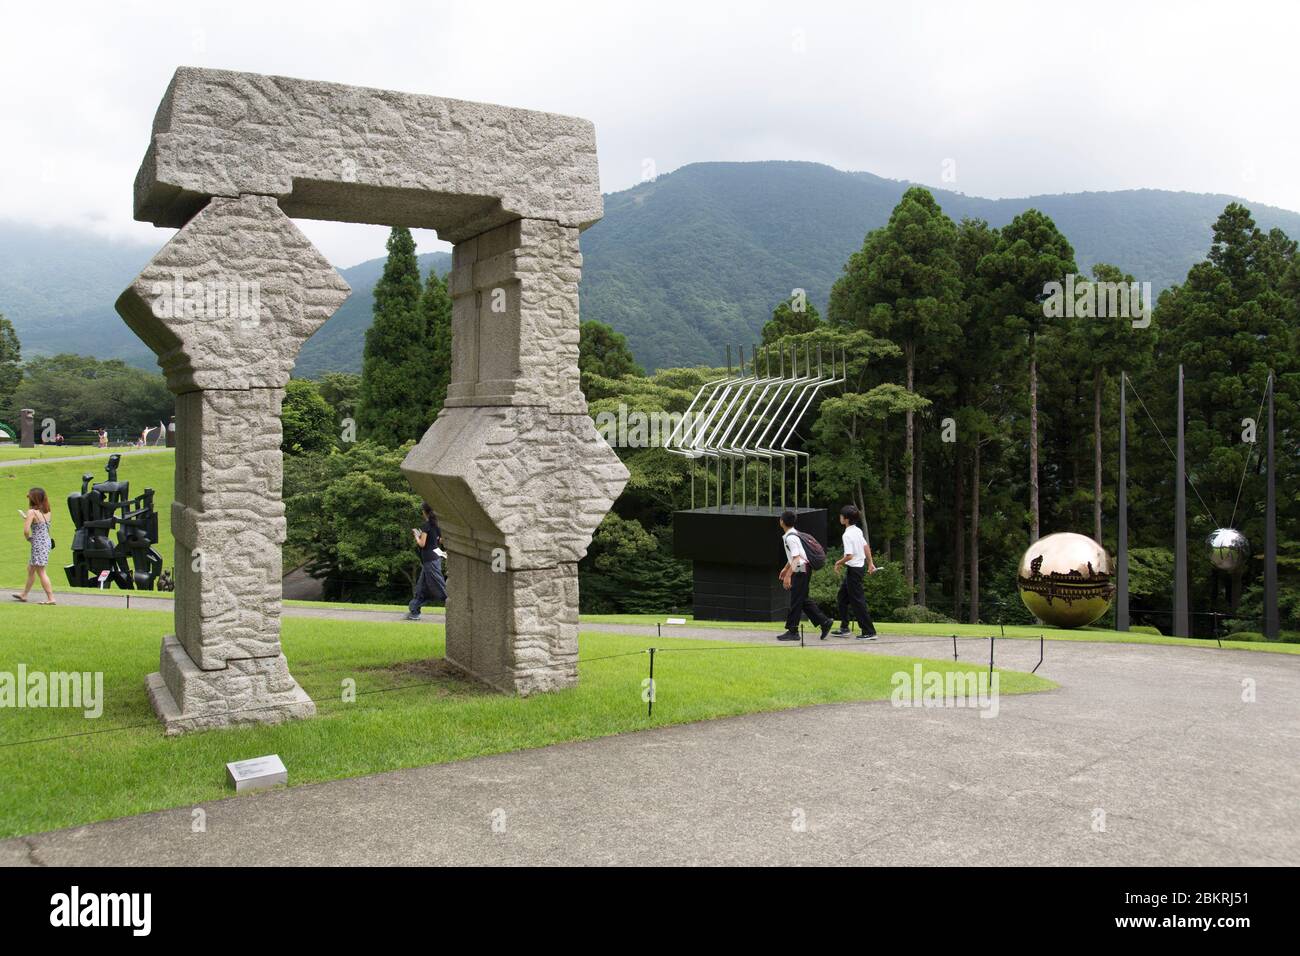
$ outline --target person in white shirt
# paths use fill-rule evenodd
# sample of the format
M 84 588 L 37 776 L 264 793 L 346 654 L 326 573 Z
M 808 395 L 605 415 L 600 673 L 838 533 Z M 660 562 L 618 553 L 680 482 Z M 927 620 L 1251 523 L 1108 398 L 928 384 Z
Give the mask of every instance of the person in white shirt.
M 837 598 L 840 628 L 834 632 L 835 636 L 850 637 L 849 614 L 850 608 L 861 629 L 858 640 L 876 639 L 876 632 L 867 607 L 863 585 L 864 573 L 875 573 L 876 569 L 869 545 L 859 525 L 860 513 L 854 505 L 847 505 L 841 509 L 840 520 L 845 529 L 843 535 L 843 556 L 833 565 L 837 577 L 844 571 Z
M 786 631 L 777 638 L 783 641 L 799 640 L 798 626 L 804 612 L 821 631 L 820 638 L 824 639 L 831 630 L 833 622 L 809 596 L 810 571 L 803 543 L 795 529 L 796 515 L 792 510 L 785 510 L 779 519 L 787 561 L 779 576 L 785 589 L 790 592 L 789 611 L 786 622 Z

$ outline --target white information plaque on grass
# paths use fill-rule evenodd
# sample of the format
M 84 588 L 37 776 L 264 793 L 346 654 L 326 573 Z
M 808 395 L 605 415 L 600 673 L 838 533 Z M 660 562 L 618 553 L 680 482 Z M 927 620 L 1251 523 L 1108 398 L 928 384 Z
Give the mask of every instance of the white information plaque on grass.
M 234 786 L 237 792 L 265 788 L 287 783 L 287 770 L 280 757 L 274 754 L 225 764 L 229 780 Z

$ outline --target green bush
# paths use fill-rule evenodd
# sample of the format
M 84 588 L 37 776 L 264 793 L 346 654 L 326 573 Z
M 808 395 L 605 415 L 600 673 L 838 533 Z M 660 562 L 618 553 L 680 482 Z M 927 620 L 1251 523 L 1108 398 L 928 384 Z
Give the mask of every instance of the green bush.
M 891 613 L 889 620 L 896 623 L 915 623 L 919 624 L 942 623 L 956 623 L 951 617 L 928 608 L 917 605 L 909 605 L 895 608 Z
M 1147 634 L 1158 636 L 1163 636 L 1159 628 L 1147 625 L 1134 625 L 1129 628 L 1129 632 Z
M 869 610 L 874 615 L 881 615 L 883 608 L 892 608 L 910 603 L 901 563 L 891 562 L 878 565 L 876 573 L 864 576 L 864 592 Z M 835 612 L 840 581 L 833 571 L 833 565 L 842 555 L 842 550 L 833 548 L 827 550 L 827 562 L 824 568 L 814 572 L 810 584 L 810 597 L 829 613 Z
M 303 379 L 291 379 L 287 384 L 282 407 L 282 452 L 291 455 L 328 452 L 335 444 L 335 424 L 334 411 L 321 395 L 319 387 L 315 382 Z
M 1267 640 L 1263 634 L 1258 632 L 1243 631 L 1228 635 L 1229 640 L 1248 642 L 1263 642 Z

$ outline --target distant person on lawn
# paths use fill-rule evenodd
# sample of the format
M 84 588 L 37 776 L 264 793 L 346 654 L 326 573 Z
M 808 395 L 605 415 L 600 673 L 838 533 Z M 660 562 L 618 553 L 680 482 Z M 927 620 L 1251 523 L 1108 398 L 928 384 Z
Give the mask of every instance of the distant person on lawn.
M 846 505 L 840 512 L 840 522 L 844 526 L 843 541 L 843 555 L 834 565 L 835 575 L 840 576 L 843 568 L 844 573 L 837 596 L 838 612 L 841 624 L 834 636 L 850 637 L 849 614 L 850 608 L 861 629 L 858 640 L 875 640 L 876 632 L 867 607 L 863 584 L 865 574 L 875 573 L 876 569 L 869 545 L 859 525 L 860 513 L 854 505 Z
M 414 596 L 408 607 L 407 620 L 420 620 L 422 606 L 426 603 L 446 600 L 446 584 L 441 565 L 441 558 L 438 552 L 441 545 L 441 536 L 435 515 L 428 503 L 423 503 L 422 510 L 425 520 L 421 528 L 411 530 L 420 551 L 421 571 L 416 583 Z
M 786 631 L 777 638 L 783 641 L 801 640 L 798 629 L 802 615 L 806 613 L 810 620 L 821 629 L 820 639 L 825 639 L 832 627 L 832 622 L 809 596 L 810 570 L 806 552 L 802 541 L 795 529 L 796 515 L 792 510 L 785 510 L 779 520 L 787 562 L 779 576 L 784 588 L 790 592 L 789 611 L 786 622 Z
M 25 586 L 21 594 L 12 594 L 16 600 L 26 603 L 35 579 L 38 575 L 47 599 L 40 603 L 44 605 L 55 605 L 55 600 L 51 584 L 46 570 L 52 546 L 50 527 L 50 506 L 45 490 L 35 486 L 28 493 L 29 508 L 25 516 L 23 530 L 24 537 L 30 542 L 31 548 Z

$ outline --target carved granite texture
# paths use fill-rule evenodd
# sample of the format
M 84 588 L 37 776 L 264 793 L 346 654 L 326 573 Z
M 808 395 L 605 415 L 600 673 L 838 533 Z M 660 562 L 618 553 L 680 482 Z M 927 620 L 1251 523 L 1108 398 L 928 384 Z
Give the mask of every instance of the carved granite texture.
M 313 713 L 315 708 L 291 677 L 280 646 L 281 548 L 287 532 L 282 501 L 281 410 L 285 387 L 301 344 L 344 302 L 350 289 L 269 196 L 215 199 L 173 237 L 118 300 L 118 312 L 157 355 L 176 398 L 177 457 L 172 526 L 176 542 L 175 634 L 164 638 L 159 672 L 146 680 L 152 702 L 170 733 L 247 721 L 267 722 Z
M 578 629 L 578 583 L 576 563 L 528 571 L 494 571 L 493 564 L 453 552 L 449 557 L 446 660 L 499 690 L 525 695 L 567 688 L 577 683 Z M 509 635 L 506 640 L 482 640 L 482 633 Z
M 164 638 L 159 671 L 146 679 L 150 699 L 169 732 L 309 715 L 315 709 L 289 673 L 279 642 L 281 547 L 284 540 L 279 417 L 283 392 L 300 346 L 342 303 L 350 290 L 289 220 L 289 216 L 431 228 L 453 243 L 453 367 L 447 405 L 402 466 L 412 485 L 438 510 L 449 556 L 448 659 L 499 689 L 526 694 L 568 687 L 577 681 L 577 562 L 629 475 L 588 418 L 578 376 L 579 232 L 602 217 L 593 126 L 581 119 L 440 98 L 225 71 L 178 69 L 156 113 L 152 139 L 136 179 L 135 218 L 181 229 L 118 301 L 118 311 L 158 356 L 177 401 L 177 469 L 173 524 L 177 547 L 176 635 Z
M 588 417 L 578 378 L 578 285 L 581 263 L 575 228 L 522 219 L 456 245 L 453 257 L 453 367 L 448 399 L 439 416 L 401 466 L 412 486 L 436 510 L 449 558 L 447 636 L 448 660 L 495 686 L 524 694 L 564 687 L 576 682 L 577 563 L 585 554 L 594 531 L 625 485 L 629 473 Z
M 168 735 L 194 730 L 218 728 L 243 723 L 277 723 L 287 719 L 314 716 L 316 706 L 291 676 L 283 655 L 234 661 L 218 672 L 198 669 L 174 635 L 163 638 L 160 656 L 160 670 L 145 678 L 148 696 Z
M 284 390 L 276 389 L 190 391 L 178 397 L 176 498 L 172 506 L 172 525 L 176 546 L 176 634 L 196 664 L 203 669 L 220 668 L 233 659 L 278 655 L 282 586 L 281 549 L 287 531 L 281 494 L 282 478 L 280 410 Z
M 166 244 L 119 299 L 116 308 L 135 333 L 155 351 L 172 392 L 207 389 L 283 388 L 288 381 L 300 346 L 334 313 L 350 293 L 350 288 L 270 197 L 247 196 L 236 199 L 214 199 Z
M 482 560 L 491 560 L 495 549 L 503 549 L 507 566 L 515 570 L 545 568 L 582 559 L 594 531 L 626 483 L 628 471 L 596 430 L 588 415 L 556 415 L 539 406 L 446 408 L 418 445 L 410 451 L 402 467 L 414 489 L 435 508 L 445 542 L 454 549 Z
M 579 331 L 578 294 L 582 260 L 577 230 L 538 220 L 519 220 L 456 245 L 448 281 L 453 304 L 453 332 L 456 345 L 446 403 L 447 407 L 504 404 L 544 406 L 556 413 L 585 414 L 588 409 L 579 383 L 578 362 Z
M 438 229 L 440 237 L 456 243 L 518 218 L 544 219 L 582 229 L 602 216 L 594 130 L 589 120 L 465 101 L 258 74 L 183 67 L 177 70 L 156 114 L 151 142 L 135 182 L 135 218 L 162 226 L 182 226 L 210 196 L 266 195 L 276 197 L 289 216 Z

